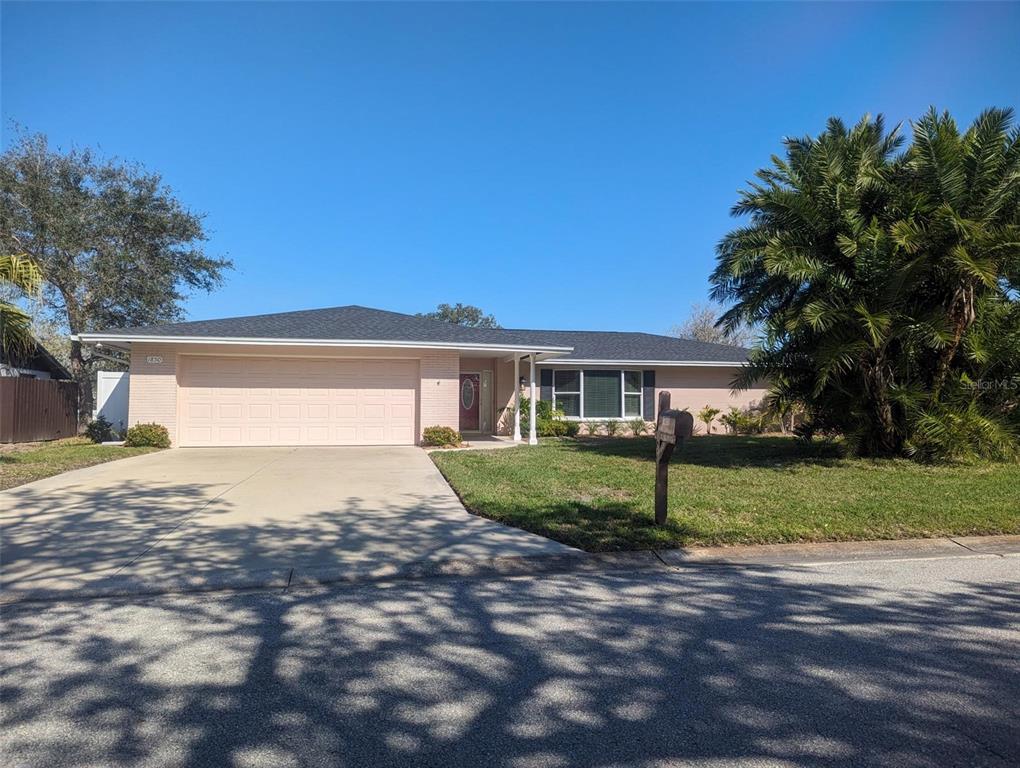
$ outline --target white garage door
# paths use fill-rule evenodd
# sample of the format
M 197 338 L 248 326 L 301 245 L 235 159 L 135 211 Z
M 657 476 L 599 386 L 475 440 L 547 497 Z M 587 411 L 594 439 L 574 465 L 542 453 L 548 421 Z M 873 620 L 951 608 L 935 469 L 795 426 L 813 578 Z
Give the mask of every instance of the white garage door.
M 181 358 L 180 423 L 180 444 L 184 446 L 281 445 L 370 445 L 411 444 L 415 443 L 415 405 L 418 380 L 418 361 L 372 360 L 344 360 L 186 356 Z

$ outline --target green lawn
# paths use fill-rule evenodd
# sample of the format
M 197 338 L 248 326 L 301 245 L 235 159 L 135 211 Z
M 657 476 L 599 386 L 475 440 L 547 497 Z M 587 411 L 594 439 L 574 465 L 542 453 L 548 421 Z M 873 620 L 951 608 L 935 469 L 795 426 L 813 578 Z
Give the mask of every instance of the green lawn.
M 36 445 L 24 450 L 17 446 L 7 446 L 0 455 L 0 490 L 6 489 L 71 470 L 154 451 L 154 448 L 134 448 L 97 445 L 84 438 L 75 437 Z
M 670 470 L 669 523 L 660 528 L 653 525 L 654 444 L 651 438 L 592 440 L 552 439 L 534 447 L 431 454 L 435 462 L 472 512 L 591 551 L 704 545 L 924 537 L 937 535 L 1020 534 L 1020 464 L 921 465 L 907 460 L 844 459 L 837 444 L 804 446 L 787 437 L 699 436 L 676 453 Z

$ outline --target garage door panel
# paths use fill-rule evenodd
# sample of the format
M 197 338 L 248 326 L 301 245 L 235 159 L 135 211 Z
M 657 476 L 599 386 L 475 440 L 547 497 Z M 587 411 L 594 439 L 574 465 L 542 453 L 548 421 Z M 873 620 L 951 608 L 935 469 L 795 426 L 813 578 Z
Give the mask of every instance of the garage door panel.
M 217 410 L 217 418 L 221 419 L 241 419 L 244 405 L 240 402 L 225 402 L 219 404 Z
M 251 420 L 267 420 L 272 418 L 272 404 L 267 402 L 260 402 L 256 403 L 248 403 L 248 415 Z
M 329 407 L 328 403 L 309 403 L 307 406 L 307 418 L 322 421 L 328 421 L 329 417 Z
M 392 406 L 392 420 L 396 422 L 405 422 L 409 423 L 413 420 L 414 414 L 413 404 L 401 404 L 399 403 Z
M 385 419 L 385 404 L 381 403 L 368 403 L 364 405 L 361 414 L 362 418 L 366 420 L 376 419 L 381 421 Z
M 414 444 L 418 372 L 416 361 L 388 361 L 314 360 L 291 358 L 182 357 L 181 400 L 182 404 L 181 445 L 317 445 Z

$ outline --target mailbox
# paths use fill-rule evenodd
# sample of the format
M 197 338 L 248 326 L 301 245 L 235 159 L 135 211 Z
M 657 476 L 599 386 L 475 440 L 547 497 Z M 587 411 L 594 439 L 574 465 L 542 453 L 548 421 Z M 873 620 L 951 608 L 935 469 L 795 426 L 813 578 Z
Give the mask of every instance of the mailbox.
M 693 416 L 687 411 L 671 409 L 661 412 L 655 433 L 655 440 L 675 445 L 692 436 L 693 432 Z
M 657 525 L 665 524 L 667 516 L 668 480 L 668 465 L 676 445 L 682 447 L 684 439 L 689 438 L 693 435 L 694 419 L 689 412 L 670 408 L 670 392 L 661 392 L 659 399 L 659 414 L 655 429 L 656 454 L 655 521 Z
M 677 441 L 677 423 L 675 410 L 671 410 L 661 414 L 656 428 L 655 437 L 656 441 L 669 443 L 675 445 Z

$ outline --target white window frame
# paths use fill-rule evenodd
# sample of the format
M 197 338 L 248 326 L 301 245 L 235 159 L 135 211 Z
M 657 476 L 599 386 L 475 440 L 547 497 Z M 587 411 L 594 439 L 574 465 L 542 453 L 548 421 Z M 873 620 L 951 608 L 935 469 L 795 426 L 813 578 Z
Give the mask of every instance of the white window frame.
M 577 369 L 553 369 L 552 376 L 552 407 L 554 411 L 558 410 L 556 400 L 557 396 L 556 379 L 556 374 L 560 370 L 578 373 L 579 387 L 578 391 L 567 390 L 562 393 L 565 395 L 578 395 L 578 408 L 579 414 L 583 414 L 584 387 L 583 376 L 583 370 Z M 580 415 L 578 416 L 565 416 L 564 418 L 571 420 L 582 420 Z
M 596 369 L 591 370 L 605 370 L 618 371 L 620 376 L 621 394 L 620 407 L 621 417 L 594 417 L 599 421 L 628 421 L 638 418 L 644 418 L 644 395 L 643 372 L 637 369 L 629 368 L 614 368 Z M 556 372 L 560 370 L 579 373 L 579 391 L 568 390 L 563 392 L 564 395 L 579 395 L 579 416 L 563 416 L 567 420 L 582 421 L 593 420 L 586 417 L 584 413 L 584 377 L 585 370 L 581 368 L 553 368 L 552 379 L 552 404 L 553 410 L 558 410 L 557 403 Z M 639 399 L 638 414 L 633 416 L 626 416 L 626 399 L 628 395 L 632 396 L 637 395 Z M 639 378 L 639 385 L 637 393 L 632 392 L 628 393 L 626 389 L 626 373 L 637 373 Z

